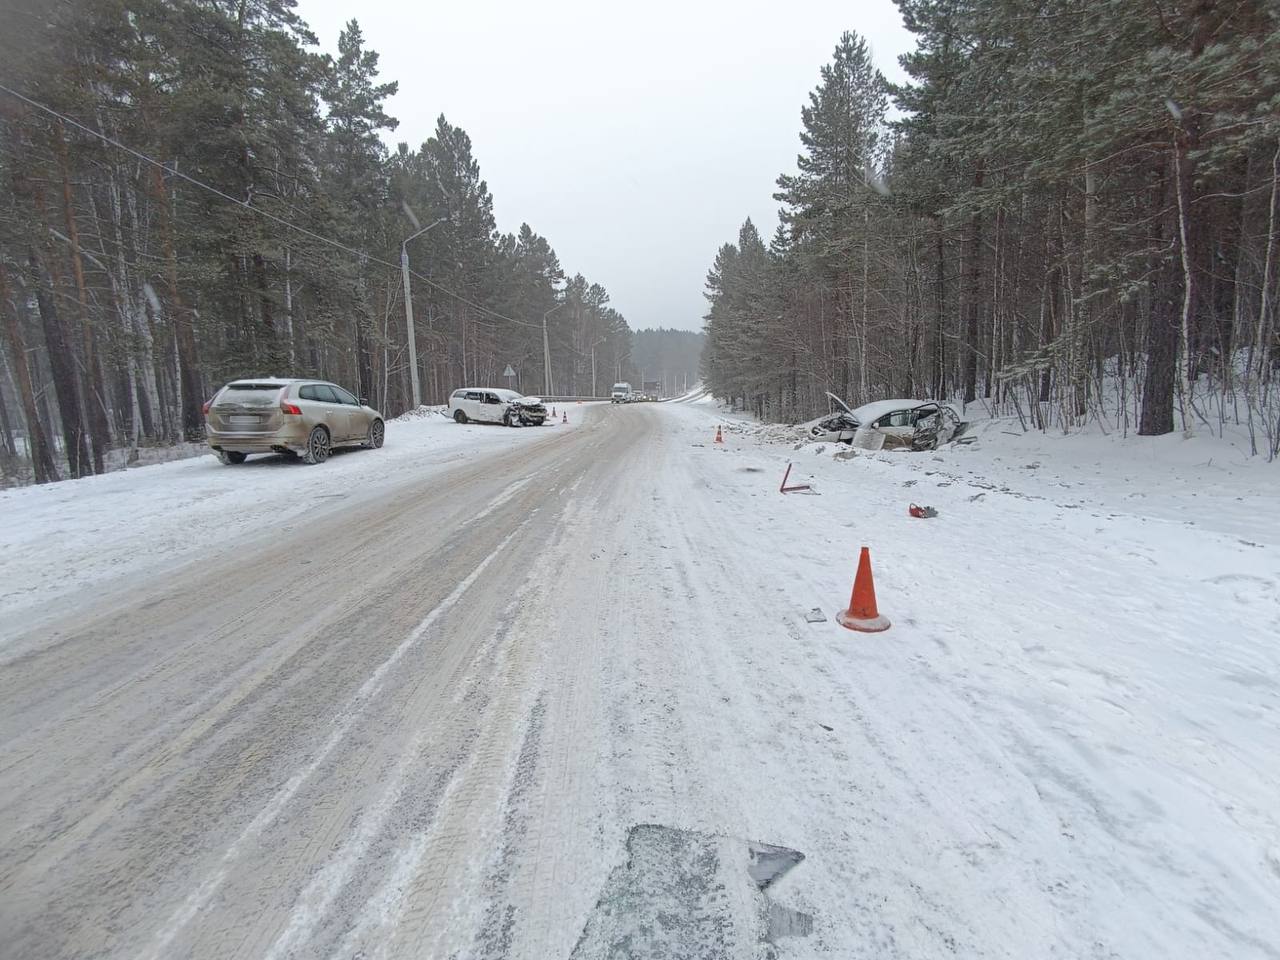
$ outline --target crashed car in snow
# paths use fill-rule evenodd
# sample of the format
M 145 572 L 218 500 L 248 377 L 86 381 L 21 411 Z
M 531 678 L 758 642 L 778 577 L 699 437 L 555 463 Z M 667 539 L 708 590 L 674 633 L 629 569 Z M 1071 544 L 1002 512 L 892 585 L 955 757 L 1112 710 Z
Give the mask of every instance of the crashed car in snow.
M 840 410 L 819 420 L 810 427 L 810 436 L 815 440 L 846 443 L 865 449 L 892 449 L 931 450 L 960 437 L 968 426 L 952 406 L 936 401 L 900 399 L 874 401 L 852 410 L 835 395 L 828 393 L 828 397 Z
M 464 424 L 470 421 L 500 423 L 509 426 L 542 425 L 547 419 L 547 409 L 540 398 L 523 396 L 514 390 L 487 388 L 462 388 L 454 391 L 449 400 L 448 413 L 457 423 Z

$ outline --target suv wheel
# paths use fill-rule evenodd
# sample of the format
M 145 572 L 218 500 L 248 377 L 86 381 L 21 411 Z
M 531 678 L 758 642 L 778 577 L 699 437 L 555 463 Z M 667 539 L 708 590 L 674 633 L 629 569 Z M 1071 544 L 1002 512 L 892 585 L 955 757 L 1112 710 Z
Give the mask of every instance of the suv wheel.
M 466 414 L 463 410 L 459 409 L 454 412 L 453 418 L 457 424 L 464 424 L 468 422 L 468 418 Z
M 242 464 L 245 460 L 247 455 L 243 452 L 229 451 L 217 451 L 218 459 L 225 465 L 235 465 Z
M 523 426 L 523 421 L 519 413 L 509 409 L 504 415 L 503 422 L 507 427 L 519 427 Z
M 325 462 L 330 454 L 330 436 L 326 428 L 322 426 L 317 426 L 312 431 L 309 437 L 306 450 L 303 459 L 308 464 L 317 464 Z
M 369 449 L 377 449 L 383 446 L 385 430 L 384 424 L 381 419 L 375 419 L 370 425 L 365 445 Z

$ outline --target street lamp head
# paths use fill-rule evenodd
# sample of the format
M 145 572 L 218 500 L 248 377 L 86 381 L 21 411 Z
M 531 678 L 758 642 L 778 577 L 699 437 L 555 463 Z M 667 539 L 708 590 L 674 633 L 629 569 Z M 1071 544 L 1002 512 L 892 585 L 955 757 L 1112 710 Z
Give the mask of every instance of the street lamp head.
M 410 241 L 423 234 L 429 231 L 440 224 L 447 221 L 449 218 L 445 217 L 438 219 L 429 225 L 418 230 L 402 241 L 402 249 Z

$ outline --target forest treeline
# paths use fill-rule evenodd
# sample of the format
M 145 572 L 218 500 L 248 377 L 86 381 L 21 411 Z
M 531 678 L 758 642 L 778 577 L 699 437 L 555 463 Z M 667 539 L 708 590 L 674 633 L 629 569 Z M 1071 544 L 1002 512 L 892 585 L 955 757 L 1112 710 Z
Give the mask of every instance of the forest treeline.
M 666 328 L 638 330 L 634 332 L 631 360 L 639 379 L 633 384 L 636 390 L 647 390 L 644 384 L 658 384 L 657 392 L 664 397 L 679 396 L 690 390 L 699 381 L 701 353 L 705 337 L 701 332 Z
M 319 376 L 343 383 L 393 417 L 410 406 L 412 393 L 400 258 L 402 240 L 430 228 L 407 244 L 422 400 L 436 403 L 464 383 L 501 384 L 508 364 L 527 393 L 544 391 L 543 321 L 547 318 L 552 390 L 561 394 L 606 393 L 614 379 L 631 375 L 629 328 L 601 285 L 564 271 L 549 241 L 525 225 L 513 235 L 495 229 L 493 199 L 465 131 L 440 116 L 434 134 L 417 148 L 385 149 L 384 138 L 398 123 L 384 109 L 397 84 L 384 81 L 355 21 L 347 23 L 333 56 L 323 54 L 290 0 L 9 0 L 0 37 L 0 111 L 0 459 L 8 482 L 51 480 L 100 472 L 147 445 L 203 439 L 202 403 L 227 379 L 244 376 Z
M 750 221 L 719 251 L 709 275 L 704 378 L 712 391 L 776 420 L 799 420 L 827 410 L 826 390 L 856 402 L 907 395 L 981 402 L 1030 426 L 1073 428 L 1090 421 L 1147 435 L 1221 427 L 1226 420 L 1246 427 L 1255 452 L 1275 456 L 1280 446 L 1277 387 L 1277 189 L 1280 182 L 1280 7 L 1267 0 L 1193 0 L 1164 3 L 1100 0 L 896 0 L 918 49 L 900 59 L 909 81 L 886 83 L 862 37 L 846 32 L 803 109 L 797 172 L 779 177 L 780 225 L 774 237 L 762 238 Z

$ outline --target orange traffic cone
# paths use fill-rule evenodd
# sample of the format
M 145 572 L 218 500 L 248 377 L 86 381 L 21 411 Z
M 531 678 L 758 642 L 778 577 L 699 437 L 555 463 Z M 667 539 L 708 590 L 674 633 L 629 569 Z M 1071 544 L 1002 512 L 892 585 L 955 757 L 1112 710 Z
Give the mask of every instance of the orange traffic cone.
M 567 424 L 567 412 L 562 412 L 562 421 L 560 421 L 564 424 Z
M 879 632 L 887 630 L 891 625 L 889 620 L 878 613 L 869 552 L 868 547 L 862 546 L 854 585 L 848 609 L 838 613 L 836 617 L 838 623 L 846 628 L 861 632 Z
M 723 439 L 720 425 L 717 425 L 717 429 L 714 441 L 716 443 L 724 443 Z

